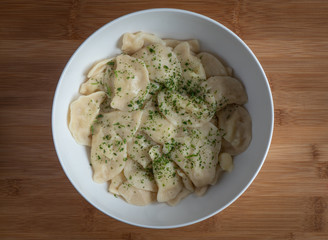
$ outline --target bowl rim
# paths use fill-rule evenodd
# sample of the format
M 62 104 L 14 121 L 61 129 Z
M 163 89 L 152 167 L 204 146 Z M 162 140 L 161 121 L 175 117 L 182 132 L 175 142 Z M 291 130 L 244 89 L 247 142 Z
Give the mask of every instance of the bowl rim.
M 94 207 L 103 213 L 121 222 L 134 226 L 153 229 L 170 229 L 188 226 L 205 220 L 217 214 L 225 209 L 233 203 L 247 190 L 258 174 L 264 163 L 268 154 L 272 139 L 274 127 L 274 107 L 272 94 L 269 82 L 263 69 L 260 63 L 253 52 L 239 36 L 219 22 L 202 14 L 186 10 L 173 8 L 152 8 L 150 9 L 142 10 L 126 14 L 107 23 L 95 31 L 85 39 L 75 51 L 66 64 L 61 74 L 54 94 L 51 115 L 52 135 L 56 153 L 61 166 L 64 171 L 66 176 L 79 194 Z M 145 225 L 122 219 L 104 211 L 95 204 L 90 201 L 87 196 L 84 195 L 69 176 L 69 171 L 64 167 L 63 161 L 60 157 L 59 149 L 57 141 L 55 137 L 55 131 L 54 126 L 56 121 L 54 114 L 58 104 L 56 104 L 60 87 L 63 81 L 63 77 L 70 66 L 73 59 L 77 53 L 92 37 L 111 25 L 126 18 L 151 12 L 160 12 L 181 13 L 191 15 L 205 20 L 215 24 L 222 28 L 238 40 L 253 58 L 258 66 L 262 76 L 265 80 L 266 86 L 268 90 L 272 117 L 271 119 L 270 134 L 263 158 L 255 173 L 246 185 L 234 198 L 219 209 L 204 217 L 195 220 L 180 224 L 161 226 Z

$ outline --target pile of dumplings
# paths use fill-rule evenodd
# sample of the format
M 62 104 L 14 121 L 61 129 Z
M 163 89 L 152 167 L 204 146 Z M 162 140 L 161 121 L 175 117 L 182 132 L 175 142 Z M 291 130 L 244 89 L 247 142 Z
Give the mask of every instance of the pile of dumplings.
M 245 89 L 241 82 L 232 76 L 232 70 L 211 53 L 200 52 L 198 40 L 186 40 L 162 39 L 152 34 L 141 32 L 124 34 L 122 41 L 122 54 L 97 62 L 88 73 L 87 79 L 80 87 L 81 96 L 70 104 L 69 119 L 69 129 L 77 143 L 91 147 L 90 164 L 93 170 L 93 180 L 98 183 L 109 183 L 108 191 L 132 204 L 141 206 L 157 202 L 164 202 L 172 206 L 193 192 L 197 197 L 205 194 L 209 186 L 216 184 L 222 172 L 233 170 L 233 157 L 246 150 L 251 140 L 251 119 L 247 110 L 242 106 L 248 99 Z

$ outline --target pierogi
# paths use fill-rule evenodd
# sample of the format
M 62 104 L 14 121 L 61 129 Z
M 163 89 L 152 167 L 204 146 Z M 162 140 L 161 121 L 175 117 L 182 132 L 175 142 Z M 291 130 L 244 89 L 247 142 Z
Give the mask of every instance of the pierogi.
M 232 75 L 232 69 L 212 53 L 202 52 L 198 40 L 163 39 L 151 33 L 139 32 L 123 34 L 121 47 L 122 53 L 96 62 L 87 75 L 87 79 L 80 87 L 80 96 L 70 104 L 68 123 L 69 130 L 77 143 L 91 147 L 90 162 L 93 172 L 93 180 L 98 183 L 108 183 L 108 191 L 131 204 L 142 206 L 156 202 L 174 206 L 189 195 L 200 196 L 205 194 L 209 187 L 218 183 L 222 173 L 233 171 L 234 162 L 233 157 L 245 151 L 251 142 L 252 134 L 252 120 L 247 110 L 242 106 L 249 100 L 243 83 Z

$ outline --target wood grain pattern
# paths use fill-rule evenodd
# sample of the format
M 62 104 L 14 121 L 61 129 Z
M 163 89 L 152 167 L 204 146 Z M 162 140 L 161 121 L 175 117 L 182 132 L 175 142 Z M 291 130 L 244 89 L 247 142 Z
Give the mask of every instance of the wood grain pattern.
M 328 29 L 328 2 L 324 0 L 270 0 L 262 1 L 240 0 L 233 1 L 219 0 L 196 1 L 192 0 L 158 2 L 149 0 L 97 1 L 73 0 L 47 1 L 1 0 L 0 5 L 0 65 L 1 79 L 0 92 L 0 239 L 157 239 L 278 239 L 289 240 L 328 239 Z M 267 74 L 273 93 L 275 108 L 275 130 L 269 155 L 259 175 L 244 195 L 228 208 L 210 219 L 194 225 L 178 229 L 166 230 L 142 229 L 119 222 L 96 210 L 80 196 L 67 179 L 57 159 L 52 140 L 51 127 L 51 111 L 53 95 L 60 75 L 67 61 L 79 45 L 93 32 L 106 23 L 122 15 L 139 10 L 160 7 L 180 8 L 197 12 L 219 21 L 239 35 L 255 53 Z

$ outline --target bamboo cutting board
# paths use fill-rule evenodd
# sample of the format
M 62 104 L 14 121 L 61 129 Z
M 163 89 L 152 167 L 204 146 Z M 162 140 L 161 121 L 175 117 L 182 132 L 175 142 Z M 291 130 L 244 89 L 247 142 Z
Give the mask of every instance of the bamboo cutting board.
M 262 1 L 172 1 L 158 2 L 146 0 L 107 1 L 103 0 L 93 1 L 2 1 L 0 3 L 0 69 L 1 75 L 0 94 L 0 189 L 0 239 L 180 239 L 279 239 L 288 240 L 328 239 L 328 36 L 328 0 L 301 1 L 268 0 Z M 50 119 L 53 95 L 60 75 L 67 61 L 81 43 L 92 33 L 106 23 L 122 15 L 139 10 L 159 7 L 181 8 L 201 13 L 222 23 L 240 36 L 257 56 L 267 74 L 272 89 L 275 107 L 275 128 L 271 148 L 263 168 L 249 189 L 234 203 L 222 212 L 207 220 L 187 227 L 169 230 L 158 230 L 144 229 L 124 224 L 109 217 L 94 208 L 81 197 L 67 179 L 57 159 L 52 140 Z

